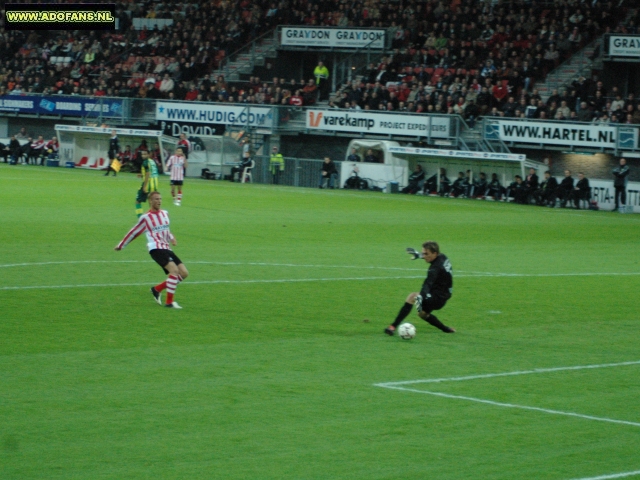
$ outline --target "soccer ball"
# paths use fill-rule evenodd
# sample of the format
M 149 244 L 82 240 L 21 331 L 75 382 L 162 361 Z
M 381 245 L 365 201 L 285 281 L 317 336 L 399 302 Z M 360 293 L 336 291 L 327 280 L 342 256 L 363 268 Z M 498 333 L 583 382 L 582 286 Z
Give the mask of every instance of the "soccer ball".
M 409 340 L 415 337 L 416 333 L 416 329 L 415 326 L 409 323 L 403 323 L 398 329 L 398 334 L 402 339 Z

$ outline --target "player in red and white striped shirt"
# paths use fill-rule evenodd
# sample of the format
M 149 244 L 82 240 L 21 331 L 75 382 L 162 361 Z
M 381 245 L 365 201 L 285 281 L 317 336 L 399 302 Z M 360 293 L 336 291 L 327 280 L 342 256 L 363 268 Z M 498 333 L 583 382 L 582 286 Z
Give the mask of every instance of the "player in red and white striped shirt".
M 46 143 L 41 134 L 37 140 L 32 142 L 30 145 L 30 150 L 28 156 L 28 162 L 32 157 L 34 160 L 34 164 L 38 165 L 38 161 L 40 161 L 40 165 L 44 165 L 44 159 L 43 155 L 46 151 L 45 149 Z
M 182 195 L 182 188 L 184 180 L 184 174 L 187 166 L 187 162 L 182 147 L 177 147 L 174 154 L 168 159 L 166 165 L 167 172 L 170 174 L 171 194 L 174 200 L 174 205 L 179 206 L 181 205 Z M 176 197 L 175 191 L 177 185 L 178 193 Z
M 48 154 L 49 154 L 49 158 L 55 158 L 57 155 L 59 149 L 59 145 L 58 140 L 56 136 L 53 136 L 51 140 L 46 143 L 45 149 Z
M 140 217 L 135 225 L 115 248 L 117 252 L 143 233 L 146 234 L 149 252 L 154 261 L 159 264 L 168 275 L 167 280 L 151 288 L 151 292 L 158 304 L 162 305 L 161 293 L 166 287 L 167 293 L 165 307 L 178 309 L 183 308 L 173 299 L 178 284 L 188 276 L 188 270 L 179 258 L 171 249 L 171 245 L 177 245 L 177 241 L 170 231 L 168 212 L 160 209 L 162 202 L 162 198 L 160 192 L 151 192 L 148 198 L 151 209 Z

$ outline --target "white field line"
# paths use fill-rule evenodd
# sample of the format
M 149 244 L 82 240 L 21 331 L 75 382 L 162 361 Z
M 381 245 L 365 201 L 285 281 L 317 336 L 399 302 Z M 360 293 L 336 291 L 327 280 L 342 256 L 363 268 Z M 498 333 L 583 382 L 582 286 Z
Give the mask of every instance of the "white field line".
M 567 412 L 536 407 L 491 401 L 477 398 L 409 388 L 403 385 L 410 385 L 459 381 L 466 381 L 470 380 L 523 375 L 564 371 L 571 371 L 591 369 L 608 368 L 633 365 L 640 365 L 640 361 L 629 361 L 624 362 L 548 368 L 508 372 L 455 377 L 441 378 L 396 382 L 391 382 L 374 384 L 374 386 L 390 389 L 437 396 L 447 398 L 464 400 L 496 406 L 507 408 L 512 408 L 536 411 L 550 414 L 576 417 L 590 420 L 634 426 L 640 428 L 640 423 L 581 414 L 573 412 Z M 617 477 L 596 477 L 599 478 L 619 478 Z
M 225 266 L 269 266 L 288 267 L 311 268 L 337 268 L 341 269 L 382 270 L 419 271 L 426 273 L 427 267 L 421 268 L 390 267 L 374 266 L 342 265 L 324 265 L 302 264 L 275 263 L 261 262 L 226 262 L 204 261 L 187 261 L 188 264 L 222 265 Z M 460 273 L 455 275 L 456 278 L 483 277 L 562 277 L 589 276 L 639 276 L 640 272 L 580 272 L 558 273 L 513 273 L 491 272 L 482 272 L 455 270 L 453 271 Z M 86 260 L 84 261 L 62 261 L 40 262 L 30 262 L 7 264 L 0 264 L 0 268 L 55 265 L 78 264 L 98 264 L 121 263 L 145 263 L 149 260 Z
M 640 470 L 628 472 L 613 474 L 604 475 L 595 477 L 589 477 L 578 479 L 572 479 L 575 480 L 603 480 L 623 478 L 627 477 L 640 475 Z
M 181 285 L 181 289 L 186 285 L 213 284 L 245 284 L 268 283 L 293 283 L 316 282 L 345 281 L 362 281 L 379 280 L 402 279 L 415 279 L 425 277 L 421 276 L 376 277 L 359 277 L 319 278 L 287 279 L 272 279 L 232 280 L 186 281 Z M 96 284 L 55 285 L 35 286 L 10 286 L 0 287 L 0 291 L 13 290 L 44 289 L 86 288 L 99 287 L 147 286 L 154 282 L 146 282 L 142 283 L 128 283 Z
M 348 269 L 371 270 L 386 270 L 410 272 L 415 271 L 425 271 L 425 268 L 382 267 L 376 266 L 292 264 L 282 263 L 252 262 L 229 262 L 193 261 L 188 264 L 197 264 L 232 266 L 258 266 L 279 267 Z M 411 275 L 412 276 L 369 277 L 321 278 L 286 279 L 218 280 L 187 281 L 187 284 L 235 284 L 268 283 L 318 282 L 331 281 L 359 281 L 382 280 L 415 279 L 424 277 Z M 640 272 L 599 272 L 544 274 L 473 272 L 466 272 L 460 271 L 456 278 L 539 277 L 566 277 L 589 276 L 639 276 Z M 0 287 L 0 291 L 35 289 L 49 289 L 103 287 L 143 286 L 149 282 L 142 283 L 119 283 L 49 285 L 27 286 L 6 286 Z M 82 261 L 29 262 L 9 264 L 0 264 L 0 268 L 79 264 L 135 263 L 145 263 L 149 260 L 86 260 Z
M 481 403 L 501 407 L 527 410 L 536 411 L 550 414 L 574 417 L 590 420 L 640 427 L 640 423 L 593 416 L 580 414 L 573 412 L 566 412 L 529 406 L 498 402 L 477 398 L 422 390 L 378 384 L 377 386 L 396 390 L 405 391 L 436 396 L 453 399 L 457 399 Z
M 397 280 L 406 279 L 423 279 L 425 275 L 413 275 L 409 276 L 400 276 L 350 277 L 316 278 L 286 279 L 262 279 L 240 280 L 218 280 L 186 281 L 184 285 L 213 284 L 245 284 L 268 283 L 293 283 L 316 282 L 345 281 Z M 61 289 L 76 288 L 107 287 L 144 286 L 154 282 L 151 280 L 146 282 L 126 283 L 75 284 L 57 285 L 14 286 L 4 286 L 0 287 L 0 291 L 40 289 Z M 456 275 L 457 278 L 501 277 L 504 275 L 496 275 L 492 274 L 480 275 Z M 541 276 L 539 275 L 514 275 L 523 277 L 530 276 Z M 572 276 L 578 276 L 582 274 L 569 274 Z M 595 275 L 608 275 L 610 274 L 592 274 Z M 614 274 L 609 275 L 625 275 L 626 274 Z M 627 275 L 640 275 L 639 273 Z
M 368 269 L 391 270 L 414 271 L 427 271 L 428 267 L 420 268 L 387 267 L 377 266 L 338 265 L 322 265 L 300 264 L 275 263 L 261 262 L 227 262 L 205 261 L 188 261 L 187 264 L 204 264 L 230 266 L 240 266 L 244 265 L 253 266 L 275 266 L 290 267 L 313 268 L 332 268 L 355 269 Z M 0 268 L 32 266 L 63 265 L 68 264 L 86 264 L 131 263 L 145 263 L 150 260 L 87 260 L 83 261 L 59 261 L 43 262 L 0 264 Z M 467 273 L 485 273 L 483 272 L 464 272 Z
M 542 373 L 556 372 L 561 371 L 570 371 L 590 369 L 608 368 L 633 365 L 640 365 L 640 360 L 638 361 L 633 361 L 613 363 L 574 366 L 547 368 L 543 368 L 528 370 L 508 372 L 483 374 L 467 376 L 427 379 L 406 381 L 382 383 L 374 384 L 374 386 L 389 388 L 404 385 L 411 385 L 429 383 L 437 383 L 492 378 L 510 376 L 515 376 Z

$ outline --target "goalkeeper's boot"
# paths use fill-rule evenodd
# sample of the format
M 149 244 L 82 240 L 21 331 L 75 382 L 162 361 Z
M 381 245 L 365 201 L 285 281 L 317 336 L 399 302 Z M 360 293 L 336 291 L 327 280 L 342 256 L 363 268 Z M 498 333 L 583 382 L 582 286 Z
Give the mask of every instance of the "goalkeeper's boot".
M 392 325 L 391 325 L 386 328 L 385 327 L 384 333 L 386 333 L 388 335 L 393 336 L 395 332 L 396 329 L 397 328 Z
M 165 307 L 169 308 L 178 309 L 182 309 L 182 308 L 178 303 L 174 301 L 174 302 L 166 304 Z

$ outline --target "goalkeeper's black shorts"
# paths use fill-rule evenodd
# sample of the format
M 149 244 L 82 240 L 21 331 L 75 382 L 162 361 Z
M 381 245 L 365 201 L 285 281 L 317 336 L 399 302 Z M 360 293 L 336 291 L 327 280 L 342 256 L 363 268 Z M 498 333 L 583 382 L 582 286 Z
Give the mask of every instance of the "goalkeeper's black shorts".
M 425 298 L 423 297 L 421 306 L 421 310 L 427 313 L 431 313 L 433 311 L 442 309 L 445 305 L 448 299 L 445 299 L 437 297 L 429 297 Z

